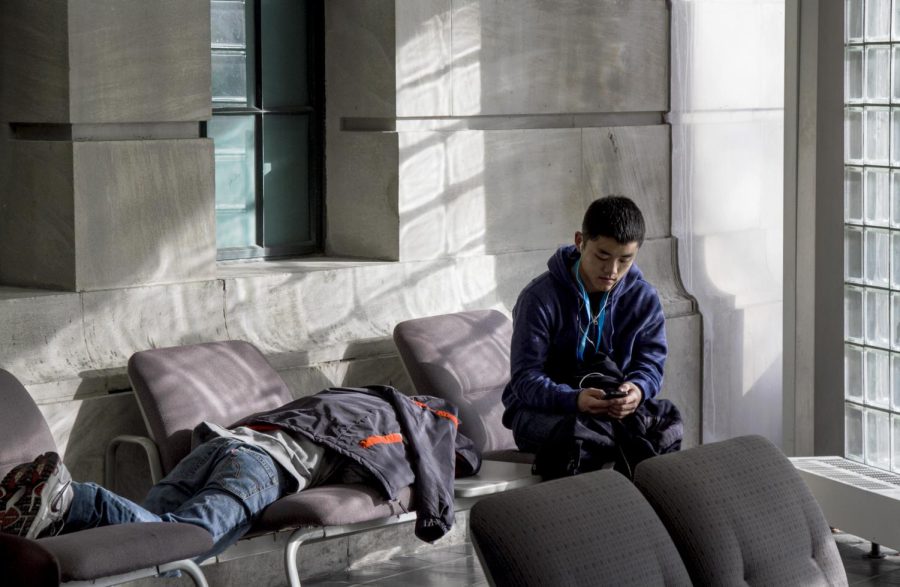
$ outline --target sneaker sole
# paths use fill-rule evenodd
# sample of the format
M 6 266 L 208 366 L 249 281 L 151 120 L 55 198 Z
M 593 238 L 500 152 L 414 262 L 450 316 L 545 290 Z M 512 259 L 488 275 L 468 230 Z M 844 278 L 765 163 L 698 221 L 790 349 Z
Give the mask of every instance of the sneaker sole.
M 24 522 L 20 510 L 20 501 L 31 492 L 34 461 L 15 466 L 0 482 L 0 493 L 2 497 L 0 501 L 0 532 L 20 535 Z
M 72 481 L 66 481 L 61 489 L 57 488 L 61 471 L 61 460 L 58 454 L 54 452 L 48 452 L 35 459 L 32 479 L 36 481 L 31 490 L 28 501 L 29 507 L 24 517 L 30 522 L 25 537 L 30 539 L 37 538 L 48 527 L 53 523 L 53 515 L 59 514 L 59 502 L 66 488 Z M 49 489 L 52 493 L 46 496 L 54 499 L 44 499 L 44 494 Z
M 26 479 L 30 479 L 33 463 L 33 462 L 23 463 L 18 465 L 9 471 L 0 482 L 0 512 L 7 510 L 7 502 L 18 493 L 22 486 L 26 484 Z
M 9 497 L 20 496 L 12 504 L 4 503 L 4 511 L 0 513 L 2 517 L 2 532 L 33 538 L 50 524 L 49 516 L 51 504 L 42 499 L 44 489 L 57 485 L 60 469 L 60 456 L 55 453 L 49 452 L 41 455 L 21 469 L 11 471 L 0 483 Z

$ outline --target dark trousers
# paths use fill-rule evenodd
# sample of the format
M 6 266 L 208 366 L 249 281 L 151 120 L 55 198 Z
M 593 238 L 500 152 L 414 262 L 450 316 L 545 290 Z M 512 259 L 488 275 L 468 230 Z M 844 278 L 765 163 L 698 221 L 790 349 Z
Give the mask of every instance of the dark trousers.
M 614 468 L 632 479 L 635 466 L 646 458 L 679 450 L 683 436 L 683 421 L 677 408 L 670 400 L 644 400 L 635 412 L 621 420 L 582 413 L 565 415 L 545 413 L 522 409 L 513 416 L 513 434 L 520 450 L 536 453 L 534 469 L 536 473 L 548 479 L 598 470 L 608 463 L 614 463 Z

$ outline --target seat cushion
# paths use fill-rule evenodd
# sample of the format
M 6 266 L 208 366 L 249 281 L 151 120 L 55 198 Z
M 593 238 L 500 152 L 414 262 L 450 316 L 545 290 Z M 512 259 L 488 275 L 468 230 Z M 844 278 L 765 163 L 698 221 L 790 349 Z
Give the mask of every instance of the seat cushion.
M 105 526 L 37 540 L 38 544 L 58 561 L 62 581 L 88 580 L 111 576 L 180 560 L 194 558 L 213 549 L 212 535 L 199 527 L 187 524 L 155 522 Z
M 847 579 L 833 536 L 816 501 L 791 463 L 770 441 L 758 436 L 744 436 L 646 460 L 637 466 L 634 482 L 655 509 L 677 545 L 694 582 L 699 585 L 827 585 L 846 584 Z
M 49 428 L 42 414 L 26 389 L 10 372 L 0 369 L 0 396 L 4 408 L 0 412 L 0 466 L 0 479 L 16 465 L 33 460 L 37 456 L 46 451 L 55 451 L 56 447 Z
M 270 505 L 265 509 L 259 522 L 251 529 L 252 534 L 301 526 L 338 526 L 379 519 L 401 514 L 413 508 L 410 487 L 401 491 L 397 502 L 391 502 L 385 499 L 378 489 L 360 484 L 325 485 L 283 497 Z
M 502 394 L 510 376 L 510 344 L 512 333 L 512 323 L 505 315 L 495 310 L 478 310 L 407 320 L 396 325 L 393 337 L 402 361 L 418 394 L 435 395 L 451 402 L 459 408 L 460 431 L 474 442 L 480 450 L 486 451 L 516 448 L 511 431 L 505 428 L 501 422 L 503 413 Z
M 203 420 L 226 426 L 253 413 L 278 407 L 294 399 L 285 383 L 256 347 L 244 341 L 222 341 L 148 350 L 135 353 L 128 361 L 128 373 L 151 436 L 158 446 L 164 472 L 169 472 L 190 450 L 191 430 Z
M 469 528 L 479 555 L 494 584 L 501 586 L 538 585 L 684 585 L 690 585 L 688 574 L 669 535 L 649 504 L 625 477 L 612 471 L 600 471 L 511 490 L 485 498 L 474 505 L 470 513 Z
M 0 568 L 2 572 L 0 576 L 0 583 L 7 585 L 26 585 L 30 587 L 57 587 L 60 582 L 60 575 L 59 564 L 55 557 L 37 541 L 7 534 L 0 533 Z

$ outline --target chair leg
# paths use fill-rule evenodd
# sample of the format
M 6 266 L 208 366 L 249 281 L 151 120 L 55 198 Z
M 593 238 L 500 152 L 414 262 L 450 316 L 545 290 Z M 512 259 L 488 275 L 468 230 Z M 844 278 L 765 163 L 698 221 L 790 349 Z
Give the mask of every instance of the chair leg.
M 299 566 L 297 560 L 299 549 L 303 542 L 311 538 L 323 538 L 325 534 L 324 528 L 319 527 L 317 528 L 301 528 L 294 531 L 289 538 L 284 553 L 284 564 L 290 587 L 301 587 L 299 572 Z
M 879 543 L 872 542 L 869 553 L 863 555 L 864 558 L 875 559 L 882 559 L 887 557 L 881 550 Z
M 191 577 L 196 587 L 209 587 L 204 574 L 198 565 L 192 560 L 187 559 L 158 566 L 159 575 L 172 570 L 179 570 Z

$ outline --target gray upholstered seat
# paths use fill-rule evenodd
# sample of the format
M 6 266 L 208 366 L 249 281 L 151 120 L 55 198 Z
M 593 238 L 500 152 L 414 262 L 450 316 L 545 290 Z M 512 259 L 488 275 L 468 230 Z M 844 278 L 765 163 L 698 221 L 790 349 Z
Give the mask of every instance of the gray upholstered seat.
M 788 459 L 769 440 L 756 436 L 744 436 L 650 459 L 637 466 L 634 482 L 653 506 L 677 545 L 694 583 L 700 585 L 756 585 L 760 586 L 797 585 L 842 585 L 848 581 L 832 534 L 816 501 Z
M 293 400 L 290 390 L 261 353 L 250 343 L 239 341 L 224 341 L 148 350 L 135 353 L 128 362 L 128 373 L 151 436 L 157 446 L 164 474 L 168 472 L 189 453 L 192 429 L 203 420 L 226 426 L 250 414 L 275 408 Z
M 252 413 L 275 408 L 293 400 L 292 395 L 282 379 L 256 347 L 244 341 L 222 341 L 142 351 L 134 354 L 128 362 L 128 372 L 151 436 L 158 448 L 163 474 L 167 473 L 189 452 L 191 430 L 203 420 L 227 426 Z M 285 553 L 286 571 L 291 584 L 299 584 L 295 555 L 300 542 L 309 538 L 324 537 L 323 527 L 345 526 L 382 520 L 393 522 L 401 519 L 397 515 L 414 508 L 410 490 L 402 492 L 400 499 L 392 504 L 375 489 L 359 485 L 322 486 L 284 497 L 270 505 L 247 536 L 288 529 L 296 529 L 288 543 Z M 317 534 L 303 529 L 319 529 Z
M 499 586 L 559 585 L 614 586 L 691 585 L 690 579 L 674 544 L 650 505 L 626 478 L 613 471 L 599 471 L 573 477 L 568 477 L 487 497 L 473 506 L 469 523 L 471 537 L 490 581 Z
M 139 571 L 146 576 L 155 575 L 172 563 L 189 573 L 198 585 L 206 585 L 201 571 L 189 560 L 212 549 L 212 537 L 204 530 L 192 525 L 157 523 L 153 524 L 135 523 L 89 529 L 62 535 L 32 540 L 0 534 L 0 560 L 4 579 L 16 584 L 14 577 L 29 577 L 27 584 L 45 584 L 102 579 L 112 580 L 121 575 Z M 27 391 L 15 377 L 0 369 L 0 402 L 3 406 L 0 416 L 0 478 L 18 463 L 30 461 L 43 452 L 57 450 L 48 425 Z M 127 575 L 120 580 L 131 580 L 137 576 Z
M 504 314 L 494 310 L 479 310 L 407 320 L 396 325 L 393 336 L 401 358 L 413 384 L 418 393 L 442 397 L 458 406 L 460 417 L 460 431 L 473 440 L 482 451 L 485 458 L 521 462 L 531 462 L 534 455 L 518 452 L 511 432 L 501 422 L 503 407 L 501 400 L 503 390 L 510 378 L 510 344 L 512 333 L 512 323 Z

